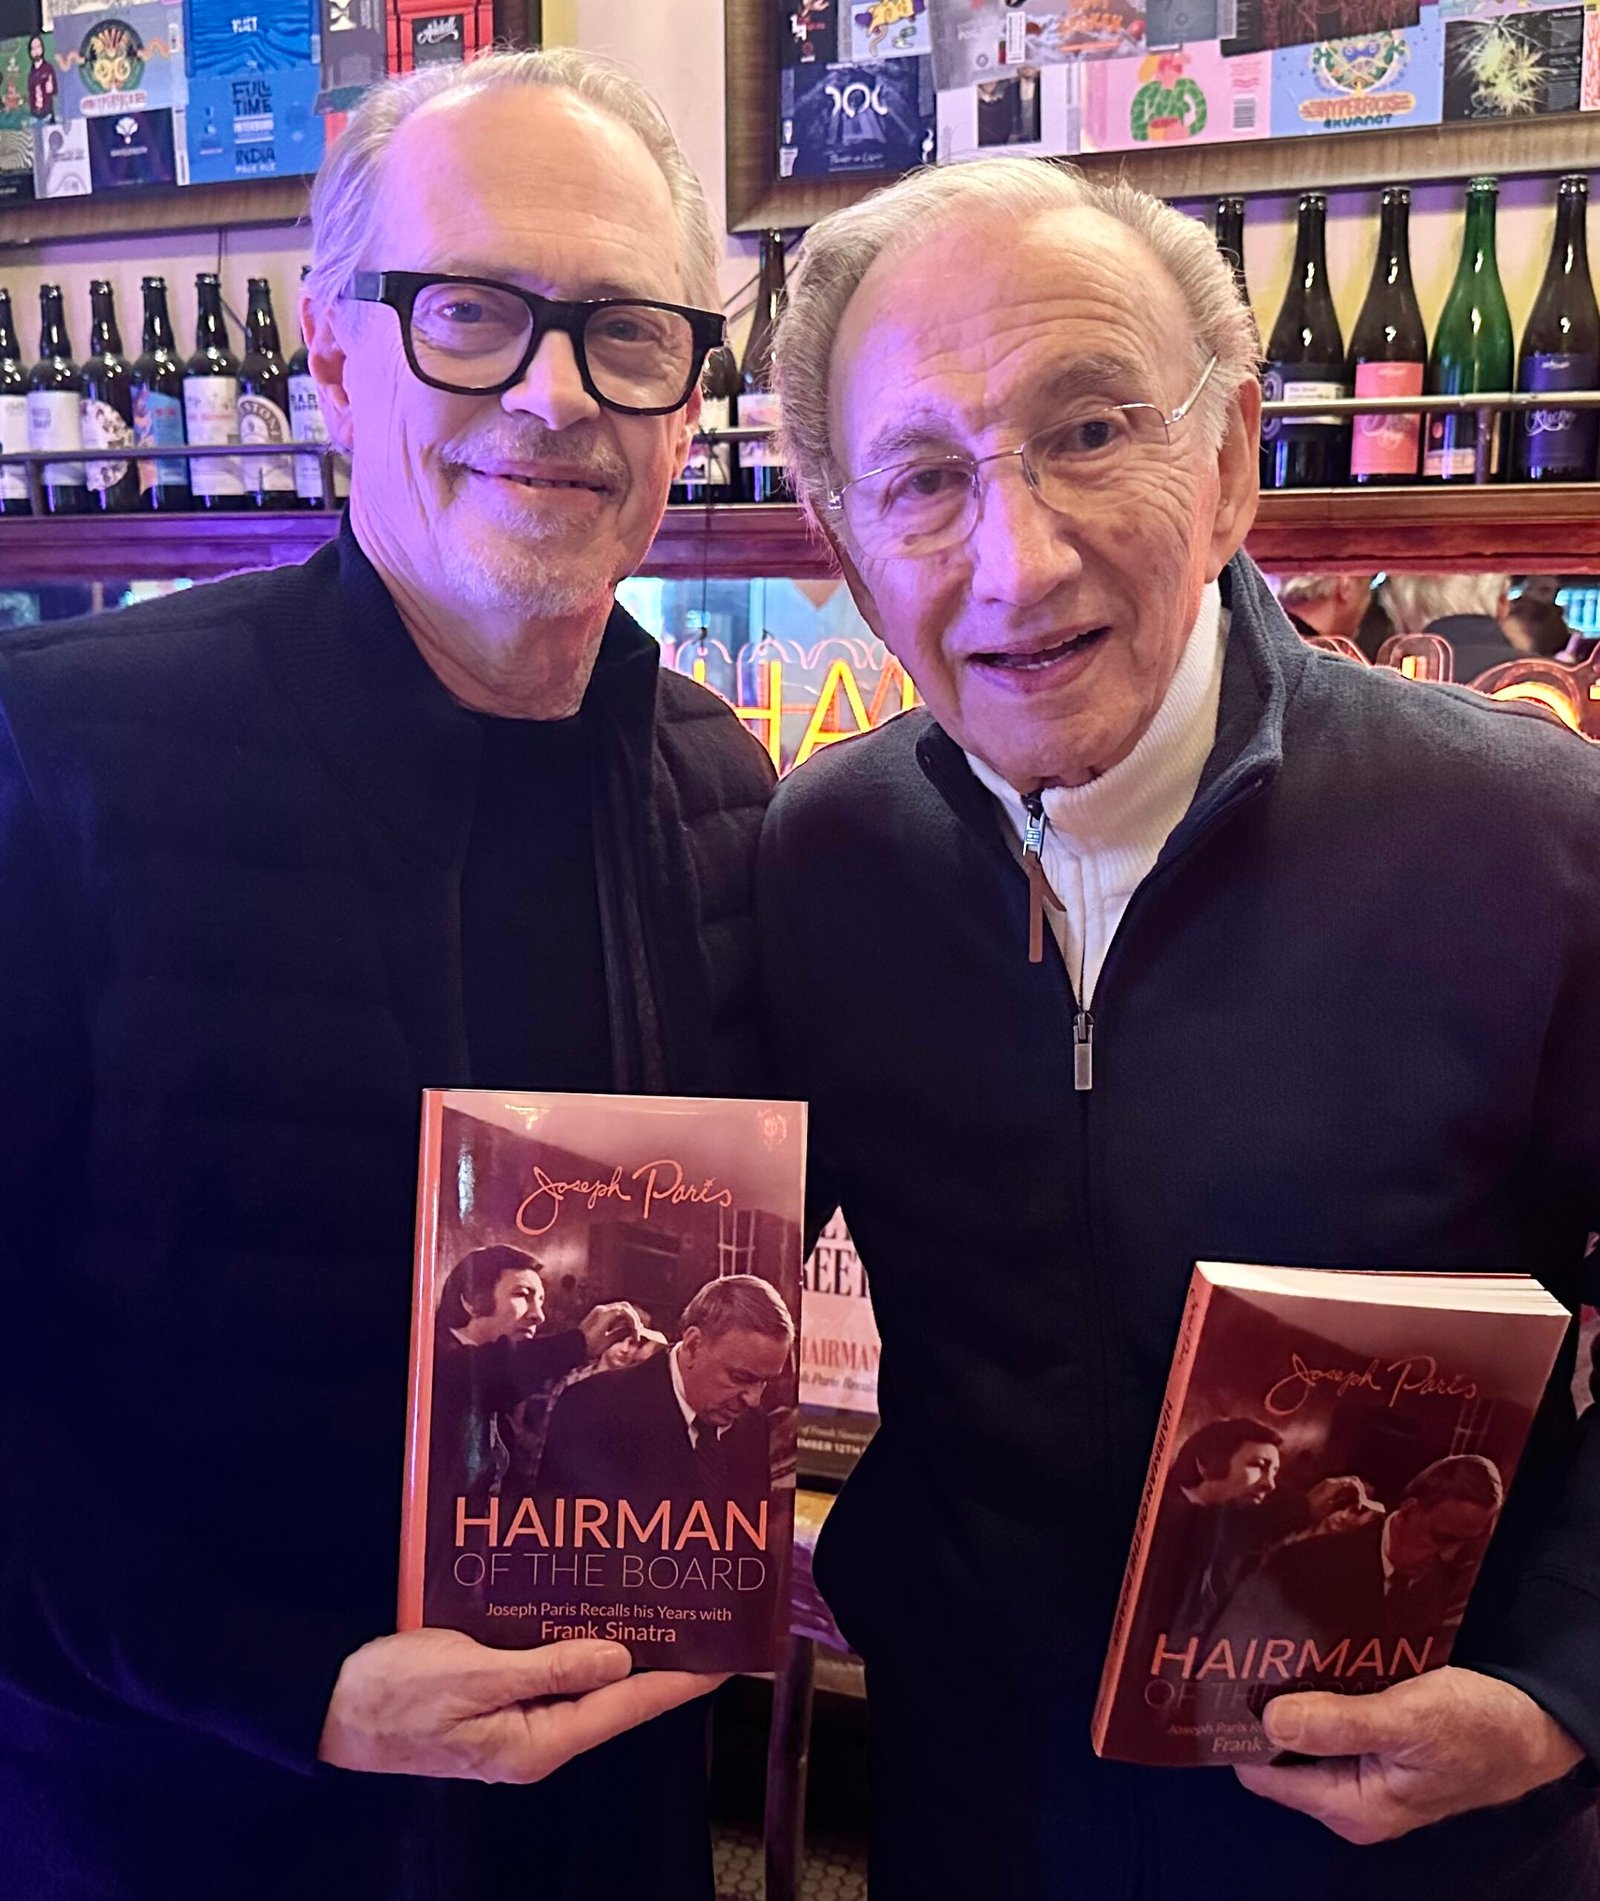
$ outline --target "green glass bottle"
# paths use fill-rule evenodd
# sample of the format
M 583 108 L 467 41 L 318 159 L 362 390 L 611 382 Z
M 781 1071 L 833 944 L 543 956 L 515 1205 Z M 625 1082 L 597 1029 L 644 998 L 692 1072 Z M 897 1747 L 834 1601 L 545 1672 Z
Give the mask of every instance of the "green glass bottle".
M 1469 183 L 1461 260 L 1441 315 L 1429 356 L 1426 387 L 1429 395 L 1510 391 L 1514 359 L 1512 328 L 1496 261 L 1495 226 L 1498 185 L 1493 178 L 1476 178 Z M 1423 473 L 1425 480 L 1471 482 L 1476 476 L 1477 416 L 1471 410 L 1460 414 L 1437 414 L 1429 416 Z M 1488 476 L 1492 479 L 1501 474 L 1505 430 L 1503 418 L 1497 418 L 1490 433 Z

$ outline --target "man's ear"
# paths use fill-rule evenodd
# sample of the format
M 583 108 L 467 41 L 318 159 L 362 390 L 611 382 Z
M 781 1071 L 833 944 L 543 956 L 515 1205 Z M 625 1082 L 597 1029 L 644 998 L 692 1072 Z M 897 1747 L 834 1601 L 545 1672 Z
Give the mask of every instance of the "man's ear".
M 1261 387 L 1255 376 L 1247 377 L 1230 405 L 1227 431 L 1218 455 L 1219 490 L 1207 565 L 1207 580 L 1214 580 L 1243 543 L 1255 519 L 1260 495 L 1260 433 Z
M 698 379 L 688 401 L 679 415 L 680 431 L 675 452 L 674 481 L 683 469 L 688 460 L 694 433 L 699 424 L 703 410 L 703 394 L 701 385 Z
M 317 386 L 319 403 L 332 444 L 346 455 L 352 451 L 354 430 L 352 407 L 345 386 L 346 348 L 331 308 L 322 308 L 303 290 L 299 300 L 300 326 L 307 350 L 308 366 Z

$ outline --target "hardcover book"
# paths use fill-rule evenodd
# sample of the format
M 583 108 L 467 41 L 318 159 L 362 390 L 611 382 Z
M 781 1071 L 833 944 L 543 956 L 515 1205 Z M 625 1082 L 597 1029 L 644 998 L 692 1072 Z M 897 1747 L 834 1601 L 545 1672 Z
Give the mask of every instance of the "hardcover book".
M 1445 1663 L 1571 1316 L 1529 1276 L 1329 1271 L 1200 1263 L 1194 1272 L 1162 1409 L 1093 1720 L 1092 1743 L 1101 1756 L 1167 1766 L 1225 1765 L 1274 1755 L 1258 1719 L 1272 1696 L 1310 1688 L 1352 1694 L 1378 1690 Z
M 794 1102 L 450 1091 L 424 1092 L 399 1628 L 451 1627 L 503 1648 L 592 1636 L 624 1642 L 639 1665 L 710 1671 L 770 1669 L 785 1625 L 794 1497 L 797 1350 L 806 1108 Z

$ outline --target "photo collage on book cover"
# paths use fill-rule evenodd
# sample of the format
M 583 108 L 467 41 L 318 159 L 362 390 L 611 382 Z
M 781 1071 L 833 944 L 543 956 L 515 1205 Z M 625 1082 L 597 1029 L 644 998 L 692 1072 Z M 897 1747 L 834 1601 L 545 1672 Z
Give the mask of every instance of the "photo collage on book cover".
M 779 72 L 778 169 L 782 177 L 815 177 L 903 170 L 922 162 L 953 162 L 1003 151 L 1026 155 L 1071 155 L 1600 110 L 1600 0 L 1276 0 L 1090 0 L 1066 6 L 1047 0 L 769 0 L 776 7 Z
M 315 173 L 328 140 L 364 90 L 386 75 L 431 63 L 467 60 L 493 40 L 490 0 L 128 0 L 0 0 L 0 204 L 129 189 L 173 187 Z

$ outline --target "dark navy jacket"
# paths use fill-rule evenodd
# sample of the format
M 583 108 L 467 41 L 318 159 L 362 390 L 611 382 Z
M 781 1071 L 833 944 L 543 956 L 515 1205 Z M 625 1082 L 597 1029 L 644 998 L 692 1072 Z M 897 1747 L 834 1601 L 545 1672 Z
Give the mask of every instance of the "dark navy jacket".
M 266 1901 L 523 1892 L 545 1898 L 639 1892 L 630 1843 L 662 1870 L 698 1856 L 709 1892 L 702 1711 L 687 1718 L 682 1771 L 635 1768 L 650 1733 L 533 1792 L 341 1774 L 314 1764 L 323 1715 L 343 1656 L 394 1626 L 420 1089 L 472 1083 L 462 1003 L 461 877 L 478 789 L 482 721 L 450 701 L 349 533 L 302 566 L 245 576 L 74 626 L 20 630 L 0 641 L 0 1875 L 15 1901 Z M 585 704 L 595 729 L 592 824 L 617 1088 L 736 1094 L 759 1087 L 753 906 L 755 836 L 772 777 L 760 749 L 714 696 L 659 667 L 657 645 L 617 609 Z M 638 1826 L 618 1841 L 619 1802 Z
M 1093 1089 L 1074 1091 L 1071 984 L 1058 956 L 1027 963 L 1027 886 L 992 803 L 953 741 L 921 709 L 822 755 L 781 785 L 762 834 L 763 963 L 783 1090 L 809 1099 L 819 1203 L 837 1194 L 870 1276 L 883 1338 L 880 1432 L 828 1521 L 816 1571 L 842 1625 L 879 1675 L 881 1752 L 921 1753 L 930 1850 L 958 1892 L 961 1828 L 988 1841 L 986 1896 L 1182 1897 L 1413 1893 L 1420 1849 L 1349 1850 L 1316 1825 L 1250 1797 L 1224 1772 L 1141 1771 L 1094 1760 L 1088 1718 L 1191 1266 L 1198 1258 L 1322 1266 L 1530 1270 L 1576 1308 L 1587 1236 L 1600 1220 L 1600 748 L 1462 690 L 1431 688 L 1307 649 L 1292 633 L 1252 564 L 1237 557 L 1222 580 L 1232 614 L 1217 739 L 1191 808 L 1128 906 L 1095 991 Z M 1456 1655 L 1523 1685 L 1600 1756 L 1600 1440 L 1573 1430 L 1568 1351 Z M 1522 1894 L 1504 1872 L 1588 1800 L 1578 1780 L 1536 1800 L 1537 1819 L 1427 1831 L 1452 1897 Z M 1563 1855 L 1593 1855 L 1593 1822 L 1579 1818 Z

